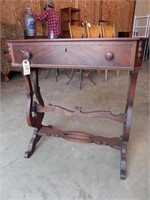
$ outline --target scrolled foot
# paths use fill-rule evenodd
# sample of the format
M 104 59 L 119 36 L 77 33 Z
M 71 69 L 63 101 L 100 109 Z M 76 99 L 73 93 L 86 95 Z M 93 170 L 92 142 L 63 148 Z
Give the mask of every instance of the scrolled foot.
M 26 151 L 24 154 L 24 158 L 30 158 L 33 153 L 35 149 L 32 151 Z
M 37 130 L 34 130 L 34 132 L 29 144 L 28 150 L 25 152 L 24 157 L 26 158 L 30 158 L 34 152 L 36 148 L 36 145 L 41 138 L 42 136 L 37 135 Z

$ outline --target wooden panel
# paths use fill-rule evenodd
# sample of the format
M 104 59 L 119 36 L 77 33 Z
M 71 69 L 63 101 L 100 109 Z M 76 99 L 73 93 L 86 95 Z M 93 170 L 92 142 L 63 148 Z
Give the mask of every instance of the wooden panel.
M 121 0 L 117 1 L 111 0 L 103 0 L 102 7 L 102 18 L 111 22 L 111 23 L 116 25 L 116 31 L 119 32 L 131 32 L 132 28 L 132 24 L 133 18 L 134 9 L 135 1 L 131 0 Z
M 91 23 L 92 24 L 98 24 L 99 22 L 100 17 L 101 13 L 101 6 L 100 8 L 101 1 L 93 0 L 81 0 L 78 5 L 81 10 L 81 21 L 85 21 L 83 22 L 87 21 Z

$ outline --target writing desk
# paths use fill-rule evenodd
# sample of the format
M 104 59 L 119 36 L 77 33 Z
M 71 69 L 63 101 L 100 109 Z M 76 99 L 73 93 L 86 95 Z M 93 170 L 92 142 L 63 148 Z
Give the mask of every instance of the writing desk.
M 139 38 L 100 38 L 98 39 L 56 39 L 52 40 L 44 39 L 18 40 L 8 40 L 9 50 L 12 62 L 12 66 L 17 67 L 22 71 L 22 62 L 25 58 L 29 60 L 32 73 L 32 79 L 29 74 L 24 76 L 25 83 L 27 94 L 27 107 L 26 116 L 28 125 L 34 128 L 33 135 L 30 142 L 28 150 L 25 154 L 25 157 L 28 158 L 32 155 L 38 143 L 42 136 L 50 136 L 61 137 L 67 140 L 83 143 L 93 143 L 101 145 L 104 144 L 121 151 L 120 178 L 125 180 L 126 176 L 126 155 L 130 132 L 134 98 L 138 72 L 142 64 L 142 60 L 144 45 L 144 40 Z M 124 113 L 116 115 L 109 111 L 92 111 L 84 112 L 79 108 L 73 111 L 56 105 L 44 105 L 44 101 L 40 91 L 38 76 L 38 68 L 61 68 L 88 69 L 126 70 L 130 71 L 129 76 L 129 84 L 127 97 L 127 101 Z M 62 113 L 67 116 L 71 116 L 75 115 L 77 116 L 106 118 L 123 124 L 123 134 L 119 137 L 112 137 L 110 138 L 102 136 L 92 135 L 93 134 L 74 131 L 64 131 L 55 129 L 51 126 L 46 126 L 42 124 L 45 112 L 53 112 L 53 111 Z

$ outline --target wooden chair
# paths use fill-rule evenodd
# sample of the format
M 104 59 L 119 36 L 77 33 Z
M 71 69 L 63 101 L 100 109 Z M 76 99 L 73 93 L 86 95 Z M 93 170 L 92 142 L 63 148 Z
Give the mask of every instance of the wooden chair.
M 101 26 L 97 25 L 91 25 L 86 22 L 86 27 L 87 37 L 90 38 L 98 38 L 102 37 L 102 30 Z M 107 70 L 105 70 L 105 77 L 107 77 Z M 97 73 L 100 74 L 101 72 L 101 70 L 97 70 Z
M 76 25 L 71 25 L 69 22 L 68 24 L 70 36 L 70 38 L 82 38 L 84 33 L 84 27 Z M 91 81 L 94 85 L 96 83 L 92 80 L 91 75 L 91 74 L 88 69 L 88 73 L 87 72 L 87 71 L 80 69 L 80 89 L 82 89 L 83 73 L 83 71 L 86 75 L 87 74 L 89 74 L 85 76 L 88 77 Z M 70 76 L 67 76 L 71 79 L 66 83 L 69 84 L 73 78 L 74 74 L 74 70 L 73 69 Z
M 99 25 L 95 25 L 89 26 L 87 22 L 86 24 L 87 36 L 89 38 L 97 38 L 101 37 L 101 30 Z
M 115 25 L 111 24 L 105 24 L 107 23 L 103 24 L 103 22 L 100 26 L 102 37 L 109 38 L 115 37 L 116 35 Z M 109 80 L 108 79 L 108 70 L 105 70 L 105 81 Z M 116 75 L 118 78 L 120 74 L 120 70 L 116 70 Z
M 115 25 L 113 24 L 105 24 L 107 23 L 103 24 L 103 22 L 100 26 L 101 31 L 102 33 L 102 37 L 111 38 L 116 36 L 116 34 Z
M 69 28 L 70 38 L 82 38 L 83 36 L 83 27 L 76 25 L 71 25 L 69 22 L 68 24 Z

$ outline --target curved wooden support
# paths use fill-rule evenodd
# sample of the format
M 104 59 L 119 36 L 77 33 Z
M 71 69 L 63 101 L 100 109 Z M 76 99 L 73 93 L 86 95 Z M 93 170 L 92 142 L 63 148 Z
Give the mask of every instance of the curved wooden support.
M 126 161 L 127 147 L 127 142 L 123 140 L 123 139 L 122 137 L 121 146 L 121 156 L 120 171 L 120 178 L 122 179 L 126 179 Z
M 113 114 L 109 111 L 95 111 L 87 112 L 83 112 L 81 107 L 77 107 L 76 105 L 76 110 L 74 111 L 69 110 L 65 108 L 55 105 L 49 104 L 50 105 L 43 107 L 45 106 L 37 105 L 36 109 L 38 113 L 50 112 L 53 111 L 64 114 L 64 115 L 69 117 L 74 115 L 79 116 L 90 117 L 94 118 L 92 117 L 100 117 L 105 118 L 119 122 L 124 122 L 125 120 L 125 115 L 123 114 L 115 115 Z
M 44 113 L 37 113 L 35 108 L 37 103 L 33 101 L 33 99 L 34 93 L 36 97 L 38 102 L 39 103 L 44 106 L 44 102 L 41 95 L 40 90 L 40 88 L 38 84 L 38 70 L 36 69 L 37 70 L 33 70 L 33 77 L 32 81 L 29 75 L 25 76 L 24 76 L 26 88 L 27 94 L 27 110 L 26 115 L 27 121 L 29 126 L 37 128 L 40 128 L 42 124 L 43 116 L 44 118 Z M 32 82 L 33 80 L 33 85 L 32 87 Z
M 44 102 L 41 95 L 40 90 L 38 76 L 38 69 L 36 69 L 32 71 L 33 86 L 35 95 L 39 103 L 44 106 Z
M 28 151 L 26 151 L 24 157 L 27 158 L 31 157 L 31 156 L 35 150 L 36 146 L 36 145 L 41 138 L 43 136 L 39 136 L 38 133 L 39 128 L 42 126 L 42 122 L 44 115 L 44 113 L 37 113 L 36 111 L 36 107 L 37 103 L 34 101 L 33 100 L 33 95 L 35 94 L 36 97 L 38 102 L 39 103 L 44 106 L 44 102 L 41 96 L 40 92 L 40 88 L 38 84 L 38 69 L 32 71 L 33 78 L 32 76 L 32 82 L 29 75 L 25 76 L 24 76 L 27 93 L 27 109 L 26 116 L 28 124 L 28 125 L 33 127 L 36 128 L 34 131 L 33 135 L 30 141 Z M 32 83 L 33 81 L 33 85 Z
M 33 133 L 33 135 L 30 141 L 28 149 L 25 153 L 24 156 L 26 158 L 30 158 L 34 151 L 35 151 L 36 145 L 38 143 L 42 136 L 40 136 L 36 133 L 38 132 L 36 128 Z
M 33 69 L 31 70 L 32 80 L 30 76 L 31 75 L 28 75 L 24 76 L 25 83 L 27 94 L 27 109 L 26 116 L 28 124 L 28 125 L 36 128 L 40 128 L 42 124 L 43 116 L 44 118 L 44 113 L 37 113 L 35 108 L 36 102 L 33 102 L 33 95 L 35 94 L 36 97 L 38 102 L 39 103 L 44 106 L 44 102 L 41 95 L 40 90 L 38 76 L 38 69 Z M 19 50 L 23 53 L 24 59 L 25 59 L 29 60 L 29 63 L 32 57 L 32 53 L 28 51 L 21 49 Z

